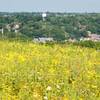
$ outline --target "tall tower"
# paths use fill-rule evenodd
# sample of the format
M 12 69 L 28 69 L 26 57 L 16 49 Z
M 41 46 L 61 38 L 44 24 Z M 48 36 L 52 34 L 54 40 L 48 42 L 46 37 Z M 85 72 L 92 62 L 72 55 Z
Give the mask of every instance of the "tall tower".
M 47 14 L 46 13 L 42 13 L 42 17 L 43 21 L 45 21 L 47 16 Z

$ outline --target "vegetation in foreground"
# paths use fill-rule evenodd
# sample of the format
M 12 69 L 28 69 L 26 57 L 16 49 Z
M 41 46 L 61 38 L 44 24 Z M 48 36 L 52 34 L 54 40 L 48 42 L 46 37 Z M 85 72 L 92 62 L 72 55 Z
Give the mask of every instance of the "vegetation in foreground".
M 30 42 L 18 42 L 0 41 L 0 99 L 3 100 L 100 100 L 100 52 L 95 50 L 96 49 L 82 47 L 78 46 L 62 44 L 47 45 L 43 44 L 44 45 L 38 44 L 34 44 Z

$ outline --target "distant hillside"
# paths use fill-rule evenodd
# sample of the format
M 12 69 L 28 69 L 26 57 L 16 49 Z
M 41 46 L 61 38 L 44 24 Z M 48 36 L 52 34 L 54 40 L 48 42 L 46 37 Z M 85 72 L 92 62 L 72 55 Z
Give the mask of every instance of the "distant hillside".
M 47 18 L 46 16 L 45 21 L 43 21 L 42 14 L 42 12 L 36 13 L 17 13 L 6 13 L 1 12 L 0 15 L 0 37 L 12 38 L 17 37 L 26 37 L 32 39 L 34 37 L 53 37 L 54 39 L 59 41 L 68 39 L 69 38 L 74 38 L 79 39 L 81 37 L 86 37 L 89 31 L 90 32 L 94 34 L 100 34 L 100 14 L 98 13 L 53 13 L 47 12 Z M 3 28 L 3 32 L 2 30 Z

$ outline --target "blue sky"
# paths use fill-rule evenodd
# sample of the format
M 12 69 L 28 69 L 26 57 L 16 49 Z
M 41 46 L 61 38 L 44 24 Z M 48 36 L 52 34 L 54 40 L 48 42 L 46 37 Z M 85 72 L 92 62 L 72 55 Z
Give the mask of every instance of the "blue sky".
M 24 12 L 22 11 L 27 12 L 31 12 L 44 11 L 59 12 L 100 12 L 100 0 L 0 0 L 0 12 Z

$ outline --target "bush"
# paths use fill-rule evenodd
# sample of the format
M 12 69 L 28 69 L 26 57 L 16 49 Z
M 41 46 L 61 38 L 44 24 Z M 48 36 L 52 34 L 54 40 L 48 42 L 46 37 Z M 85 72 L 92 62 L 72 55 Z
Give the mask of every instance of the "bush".
M 87 41 L 83 41 L 74 43 L 72 44 L 77 45 L 84 47 L 88 47 L 91 48 L 100 49 L 100 42 Z

